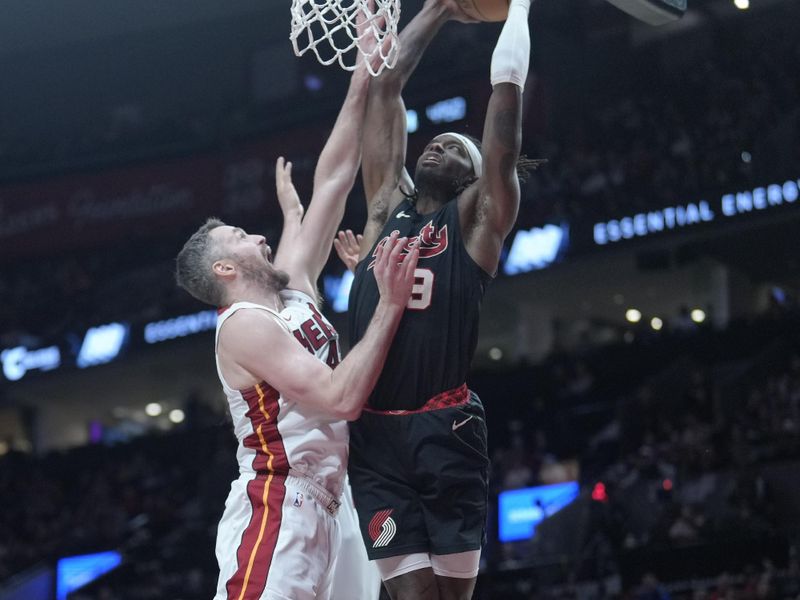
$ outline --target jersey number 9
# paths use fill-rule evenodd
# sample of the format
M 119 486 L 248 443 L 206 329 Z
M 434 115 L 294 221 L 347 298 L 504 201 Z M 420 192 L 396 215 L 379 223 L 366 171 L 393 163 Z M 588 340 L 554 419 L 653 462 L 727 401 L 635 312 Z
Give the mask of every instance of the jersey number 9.
M 417 268 L 414 273 L 415 277 L 415 282 L 412 288 L 411 296 L 407 304 L 407 308 L 411 310 L 425 310 L 431 305 L 434 280 L 435 280 L 434 273 L 428 269 Z

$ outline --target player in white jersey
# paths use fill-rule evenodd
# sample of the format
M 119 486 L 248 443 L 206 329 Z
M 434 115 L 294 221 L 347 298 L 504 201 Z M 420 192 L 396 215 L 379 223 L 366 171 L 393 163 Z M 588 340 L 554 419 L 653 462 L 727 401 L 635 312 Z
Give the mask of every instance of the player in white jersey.
M 334 571 L 331 598 L 344 600 L 352 598 L 363 600 L 378 600 L 381 587 L 380 575 L 374 562 L 369 561 L 360 533 L 357 514 L 354 504 L 349 482 L 345 479 L 337 518 L 340 526 L 341 540 Z M 284 224 L 276 260 L 280 261 L 285 248 L 291 246 L 293 239 L 297 239 L 301 228 L 304 210 L 291 179 L 291 163 L 284 164 L 280 157 L 276 169 L 277 193 L 284 219 Z M 329 328 L 334 337 L 330 342 L 323 345 L 319 350 L 315 350 L 310 342 L 305 341 L 310 352 L 314 351 L 317 357 L 333 367 L 341 361 L 338 339 L 338 335 L 332 325 L 326 319 L 321 329 Z M 297 338 L 304 344 L 302 337 Z M 337 240 L 333 242 L 338 248 Z M 315 314 L 320 313 L 315 308 Z
M 218 531 L 217 552 L 221 572 L 215 600 L 254 600 L 331 598 L 331 579 L 342 534 L 337 517 L 346 467 L 348 437 L 345 420 L 357 418 L 383 366 L 389 346 L 410 295 L 418 253 L 415 249 L 401 260 L 401 252 L 407 240 L 394 237 L 378 258 L 375 267 L 382 298 L 367 335 L 335 369 L 317 357 L 333 360 L 336 334 L 317 309 L 315 283 L 324 265 L 359 164 L 367 78 L 365 70 L 355 72 L 345 103 L 316 168 L 313 197 L 301 226 L 282 243 L 273 263 L 267 240 L 211 219 L 190 238 L 177 258 L 177 282 L 201 301 L 222 307 L 217 329 L 216 354 L 219 376 L 228 399 L 237 440 L 240 476 L 233 484 Z M 344 595 L 334 600 L 351 600 Z

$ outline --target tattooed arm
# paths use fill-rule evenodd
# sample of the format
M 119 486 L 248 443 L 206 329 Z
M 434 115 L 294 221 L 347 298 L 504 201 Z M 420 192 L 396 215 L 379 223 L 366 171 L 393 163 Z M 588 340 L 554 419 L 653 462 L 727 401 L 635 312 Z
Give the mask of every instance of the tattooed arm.
M 406 110 L 401 94 L 406 83 L 414 71 L 429 43 L 447 20 L 459 16 L 460 12 L 453 0 L 426 0 L 422 10 L 416 14 L 400 34 L 401 48 L 395 68 L 385 70 L 371 81 L 367 103 L 365 128 L 362 174 L 367 202 L 367 221 L 363 232 L 364 242 L 361 246 L 361 260 L 372 247 L 390 215 L 404 198 L 401 188 L 411 192 L 415 187 L 405 167 L 407 140 Z
M 515 167 L 520 154 L 521 134 L 521 91 L 515 84 L 501 83 L 496 86 L 490 99 L 482 142 L 483 174 L 478 183 L 466 191 L 459 200 L 459 210 L 468 253 L 487 273 L 492 274 L 496 272 L 504 240 L 511 230 L 516 220 L 520 202 L 520 189 Z
M 511 0 L 509 14 L 493 54 L 491 74 L 493 89 L 487 110 L 482 143 L 483 174 L 476 184 L 467 189 L 459 199 L 459 212 L 467 250 L 471 257 L 490 275 L 496 272 L 504 241 L 515 223 L 520 203 L 520 191 L 516 168 L 520 154 L 521 134 L 522 91 L 528 71 L 530 48 L 530 37 L 527 20 L 531 0 Z

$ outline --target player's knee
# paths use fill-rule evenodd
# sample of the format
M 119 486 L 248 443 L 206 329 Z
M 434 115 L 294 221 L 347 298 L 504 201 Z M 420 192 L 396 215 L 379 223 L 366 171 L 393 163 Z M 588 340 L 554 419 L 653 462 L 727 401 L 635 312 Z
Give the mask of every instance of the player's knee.
M 392 600 L 440 600 L 439 588 L 432 569 L 427 568 L 413 571 L 384 581 L 384 584 Z
M 436 575 L 439 595 L 439 600 L 471 600 L 476 582 L 476 578 L 453 578 L 440 576 Z
M 431 555 L 432 570 L 435 575 L 438 584 L 440 600 L 470 600 L 472 596 L 476 582 L 480 561 L 480 550 L 475 550 L 443 555 Z

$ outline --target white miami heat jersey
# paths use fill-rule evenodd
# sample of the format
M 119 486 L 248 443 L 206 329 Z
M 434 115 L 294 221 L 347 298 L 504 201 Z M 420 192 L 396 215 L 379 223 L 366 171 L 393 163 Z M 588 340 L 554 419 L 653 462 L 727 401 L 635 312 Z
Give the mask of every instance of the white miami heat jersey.
M 235 432 L 239 445 L 237 452 L 240 473 L 275 473 L 288 474 L 290 468 L 304 474 L 337 497 L 341 495 L 346 470 L 349 438 L 347 423 L 303 406 L 283 396 L 265 381 L 247 389 L 235 390 L 228 385 L 221 372 L 217 355 L 217 370 L 228 401 Z M 227 318 L 239 310 L 260 310 L 268 312 L 294 336 L 307 350 L 332 367 L 336 366 L 340 360 L 338 334 L 328 320 L 321 314 L 312 298 L 297 290 L 286 290 L 279 293 L 286 308 L 277 312 L 262 305 L 245 302 L 236 303 L 222 310 L 218 318 L 216 337 Z

